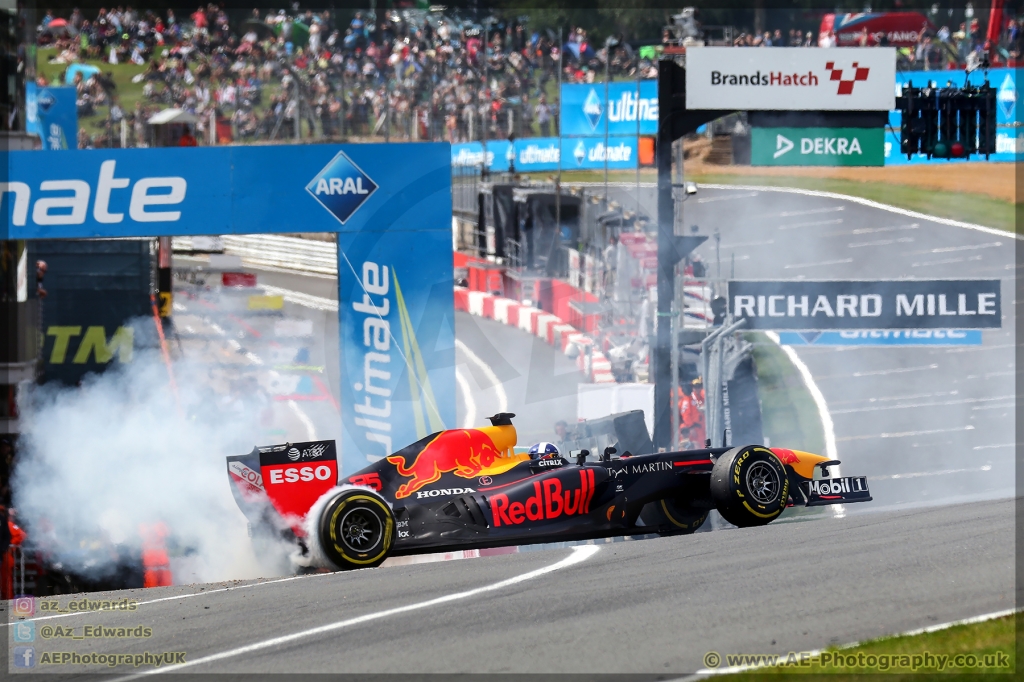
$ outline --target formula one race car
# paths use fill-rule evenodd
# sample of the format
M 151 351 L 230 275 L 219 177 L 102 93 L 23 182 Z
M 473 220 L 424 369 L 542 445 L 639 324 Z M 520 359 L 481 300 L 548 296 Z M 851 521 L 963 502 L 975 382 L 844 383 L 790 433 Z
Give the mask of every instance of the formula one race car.
M 340 569 L 376 566 L 392 555 L 653 533 L 690 534 L 704 523 L 711 509 L 717 509 L 726 520 L 739 527 L 766 525 L 792 505 L 818 506 L 871 500 L 865 477 L 829 477 L 829 468 L 840 462 L 808 453 L 754 445 L 651 454 L 615 454 L 617 447 L 610 445 L 596 458 L 584 449 L 570 461 L 559 456 L 536 459 L 514 452 L 516 433 L 511 414 L 502 413 L 489 418 L 492 425 L 475 429 L 451 429 L 427 436 L 339 482 L 336 449 L 333 440 L 259 447 L 246 455 L 226 458 L 235 499 L 249 520 L 255 538 L 259 532 L 279 535 L 297 543 L 302 550 L 295 556 L 299 565 Z M 619 416 L 618 424 L 638 420 L 643 440 L 635 449 L 653 451 L 640 411 Z

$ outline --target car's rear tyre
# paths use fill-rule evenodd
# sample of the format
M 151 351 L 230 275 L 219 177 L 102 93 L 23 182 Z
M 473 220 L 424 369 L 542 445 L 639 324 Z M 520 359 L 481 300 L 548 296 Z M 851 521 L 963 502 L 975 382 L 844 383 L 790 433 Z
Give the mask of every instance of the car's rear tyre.
M 321 545 L 325 556 L 342 569 L 368 568 L 380 565 L 387 557 L 395 539 L 396 527 L 393 512 L 383 499 L 369 491 L 349 490 L 341 493 L 326 505 L 320 519 L 319 532 Z
M 710 510 L 706 508 L 693 507 L 684 500 L 676 498 L 668 498 L 646 504 L 641 512 L 640 517 L 645 526 L 662 535 L 680 535 L 693 533 L 705 523 L 708 517 Z
M 765 447 L 751 445 L 732 449 L 719 457 L 712 471 L 710 486 L 711 494 L 717 509 L 725 520 L 739 527 L 747 527 L 765 525 L 779 516 L 785 508 L 789 495 L 789 479 L 784 466 L 775 454 Z

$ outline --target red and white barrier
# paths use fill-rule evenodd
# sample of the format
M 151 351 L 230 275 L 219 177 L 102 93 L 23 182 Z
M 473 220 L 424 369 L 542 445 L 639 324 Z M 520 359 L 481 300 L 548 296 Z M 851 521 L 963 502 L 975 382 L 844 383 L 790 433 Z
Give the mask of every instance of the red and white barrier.
M 455 287 L 455 309 L 515 327 L 543 339 L 551 345 L 565 352 L 572 343 L 581 350 L 576 356 L 576 365 L 593 383 L 615 383 L 610 363 L 591 338 L 557 316 L 510 299 L 496 296 L 482 291 L 472 291 L 462 287 Z M 588 347 L 593 350 L 589 353 L 585 352 Z

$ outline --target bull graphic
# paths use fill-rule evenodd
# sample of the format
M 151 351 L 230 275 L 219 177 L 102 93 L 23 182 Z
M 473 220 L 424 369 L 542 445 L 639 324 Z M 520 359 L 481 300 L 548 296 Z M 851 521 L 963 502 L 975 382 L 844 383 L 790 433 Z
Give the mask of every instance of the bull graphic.
M 477 429 L 445 430 L 424 447 L 409 466 L 403 455 L 391 455 L 386 459 L 396 466 L 399 475 L 412 478 L 398 487 L 396 494 L 396 500 L 406 498 L 422 488 L 439 480 L 443 474 L 451 472 L 460 477 L 468 479 L 475 478 L 483 470 L 491 466 L 501 454 L 487 434 Z

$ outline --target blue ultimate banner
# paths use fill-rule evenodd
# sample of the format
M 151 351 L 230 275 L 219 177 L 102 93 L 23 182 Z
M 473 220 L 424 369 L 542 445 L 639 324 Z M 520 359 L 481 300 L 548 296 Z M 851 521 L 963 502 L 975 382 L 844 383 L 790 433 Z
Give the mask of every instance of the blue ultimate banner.
M 27 132 L 36 134 L 41 138 L 43 150 L 65 150 L 77 148 L 78 127 L 76 93 L 76 88 L 72 86 L 60 87 L 39 87 L 32 81 L 26 83 L 26 126 Z
M 430 433 L 455 424 L 454 326 L 450 148 L 446 143 L 220 147 L 63 151 L 60 157 L 32 152 L 10 152 L 0 174 L 0 207 L 6 213 L 0 239 L 68 238 L 308 232 L 338 232 L 339 309 L 341 353 L 342 470 L 348 474 Z
M 637 136 L 609 136 L 607 147 L 603 136 L 579 138 L 520 138 L 511 143 L 507 141 L 491 141 L 486 144 L 488 165 L 490 172 L 509 172 L 513 166 L 517 172 L 536 172 L 557 170 L 561 162 L 561 170 L 603 170 L 607 157 L 607 167 L 612 170 L 635 169 L 638 163 L 637 148 Z M 473 142 L 452 145 L 452 166 L 465 167 L 482 165 L 484 157 L 482 142 Z
M 652 80 L 613 82 L 608 84 L 608 97 L 605 101 L 605 83 L 585 84 L 563 84 L 561 90 L 560 129 L 562 136 L 589 136 L 604 135 L 606 122 L 609 135 L 637 135 L 637 117 L 640 116 L 640 135 L 653 135 L 657 133 L 658 117 L 657 80 Z

